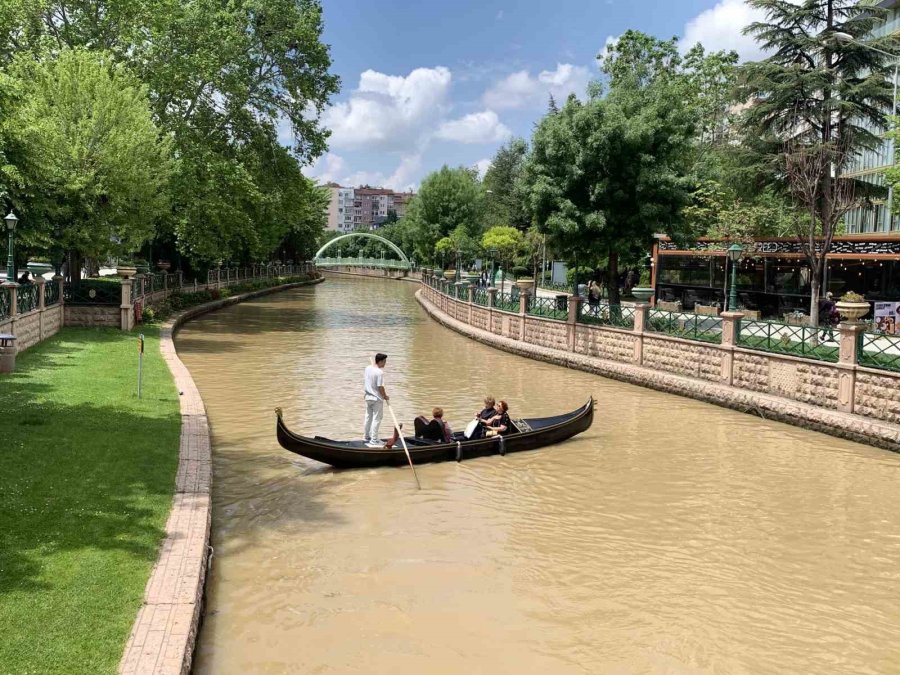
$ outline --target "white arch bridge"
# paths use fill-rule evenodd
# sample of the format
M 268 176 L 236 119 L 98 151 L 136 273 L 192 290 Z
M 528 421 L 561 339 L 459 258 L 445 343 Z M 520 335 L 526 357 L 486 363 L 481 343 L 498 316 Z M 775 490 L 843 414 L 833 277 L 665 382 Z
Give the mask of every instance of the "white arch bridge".
M 361 232 L 353 232 L 335 238 L 325 243 L 317 252 L 314 259 L 316 266 L 321 267 L 357 266 L 407 270 L 411 269 L 412 264 L 405 254 L 397 245 L 385 238 L 371 233 Z M 380 258 L 363 258 L 361 254 L 357 257 L 324 257 L 323 253 L 342 241 L 354 237 L 369 238 L 381 242 L 400 256 L 400 260 Z

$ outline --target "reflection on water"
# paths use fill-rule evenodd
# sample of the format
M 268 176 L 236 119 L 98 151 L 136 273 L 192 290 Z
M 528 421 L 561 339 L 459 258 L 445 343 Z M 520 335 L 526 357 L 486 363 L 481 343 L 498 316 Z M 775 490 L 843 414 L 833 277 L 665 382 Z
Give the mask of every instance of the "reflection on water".
M 900 461 L 896 455 L 772 422 L 495 351 L 452 333 L 428 319 L 413 300 L 413 284 L 377 280 L 330 280 L 324 284 L 263 298 L 210 314 L 186 326 L 176 342 L 209 407 L 214 447 L 213 566 L 195 673 L 897 673 L 900 662 L 900 512 L 896 500 Z M 543 415 L 574 409 L 593 393 L 599 402 L 594 428 L 574 440 L 541 451 L 419 467 L 423 490 L 418 493 L 408 469 L 335 471 L 282 450 L 275 441 L 273 408 L 280 405 L 294 430 L 346 438 L 363 434 L 362 370 L 376 349 L 389 354 L 386 386 L 398 415 L 407 420 L 440 404 L 454 426 L 462 427 L 488 392 L 509 400 L 516 415 Z

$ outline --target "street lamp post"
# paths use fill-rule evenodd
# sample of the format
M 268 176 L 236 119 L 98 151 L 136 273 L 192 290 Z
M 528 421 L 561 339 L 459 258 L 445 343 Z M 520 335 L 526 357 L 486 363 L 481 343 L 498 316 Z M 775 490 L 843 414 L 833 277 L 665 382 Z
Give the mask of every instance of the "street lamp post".
M 489 284 L 492 288 L 494 284 L 495 268 L 495 257 L 497 253 L 497 249 L 492 247 L 489 251 L 491 258 L 491 267 Z
M 737 264 L 743 252 L 743 247 L 736 243 L 730 246 L 726 252 L 728 259 L 731 263 L 732 268 L 731 273 L 731 284 L 729 292 L 728 307 L 728 311 L 737 311 L 737 288 L 736 284 Z
M 891 113 L 893 118 L 897 115 L 898 71 L 898 66 L 900 66 L 900 56 L 868 45 L 857 40 L 850 34 L 843 32 L 832 32 L 829 37 L 839 42 L 846 43 L 851 43 L 861 47 L 894 58 L 892 108 Z M 893 200 L 893 186 L 889 184 L 887 206 L 884 221 L 885 231 L 890 231 L 891 227 Z M 888 162 L 892 167 L 894 163 L 894 138 L 890 137 L 888 147 Z M 891 125 L 893 130 L 894 124 L 893 119 Z
M 457 248 L 456 253 L 456 272 L 455 279 L 457 283 L 461 280 L 460 267 L 460 256 L 461 252 L 459 248 Z
M 11 209 L 8 215 L 4 219 L 8 233 L 8 250 L 7 273 L 7 281 L 10 283 L 16 283 L 16 275 L 14 251 L 14 245 L 15 229 L 19 220 Z

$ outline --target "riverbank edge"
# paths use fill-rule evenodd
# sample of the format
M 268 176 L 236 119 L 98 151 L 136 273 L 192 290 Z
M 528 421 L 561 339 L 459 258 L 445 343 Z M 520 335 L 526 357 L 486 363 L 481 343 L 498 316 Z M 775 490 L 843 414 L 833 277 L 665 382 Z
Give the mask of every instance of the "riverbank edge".
M 843 413 L 776 396 L 703 381 L 647 368 L 535 345 L 496 335 L 457 320 L 445 314 L 425 297 L 420 289 L 415 294 L 416 299 L 430 317 L 451 330 L 489 346 L 518 355 L 669 393 L 687 397 L 746 413 L 755 413 L 766 419 L 770 419 L 900 453 L 900 426 L 847 413 Z
M 134 622 L 117 672 L 127 675 L 146 673 L 161 675 L 190 673 L 200 620 L 210 550 L 212 462 L 209 423 L 202 397 L 187 368 L 180 359 L 175 348 L 174 336 L 183 324 L 201 315 L 254 298 L 325 281 L 323 277 L 260 289 L 185 309 L 164 322 L 160 329 L 160 352 L 170 371 L 180 394 L 181 434 L 178 465 L 172 506 L 166 525 L 166 535 L 146 586 L 143 603 Z

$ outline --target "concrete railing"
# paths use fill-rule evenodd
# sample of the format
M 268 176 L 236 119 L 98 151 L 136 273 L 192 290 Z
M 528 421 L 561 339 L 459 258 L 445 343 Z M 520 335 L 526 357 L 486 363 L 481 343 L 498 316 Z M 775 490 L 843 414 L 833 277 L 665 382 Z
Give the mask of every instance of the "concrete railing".
M 657 373 L 667 373 L 746 392 L 764 394 L 829 410 L 896 424 L 900 422 L 900 374 L 858 365 L 858 335 L 862 328 L 854 324 L 840 324 L 839 329 L 839 353 L 837 363 L 751 349 L 738 345 L 740 313 L 727 311 L 719 316 L 722 322 L 720 342 L 692 340 L 647 330 L 650 305 L 635 305 L 633 328 L 594 325 L 580 321 L 582 303 L 575 295 L 567 298 L 568 313 L 565 321 L 528 314 L 528 295 L 523 293 L 518 312 L 496 308 L 497 289 L 487 289 L 487 303 L 479 304 L 474 301 L 475 288 L 459 290 L 445 281 L 437 281 L 426 272 L 421 292 L 425 299 L 450 318 L 490 335 L 560 352 L 560 361 L 570 365 L 585 357 L 626 365 L 643 372 L 638 380 L 650 378 L 647 369 Z M 900 431 L 898 427 L 895 441 L 900 447 Z M 451 294 L 462 294 L 463 299 L 453 298 Z
M 7 346 L 0 348 L 4 365 L 0 367 L 0 372 L 11 370 L 14 366 L 14 356 L 16 352 L 23 351 L 57 333 L 63 324 L 64 310 L 63 287 L 63 278 L 58 276 L 49 281 L 39 277 L 31 284 L 26 286 L 15 283 L 3 283 L 0 287 L 2 313 L 0 311 L 0 334 L 12 335 L 15 339 L 9 340 Z

